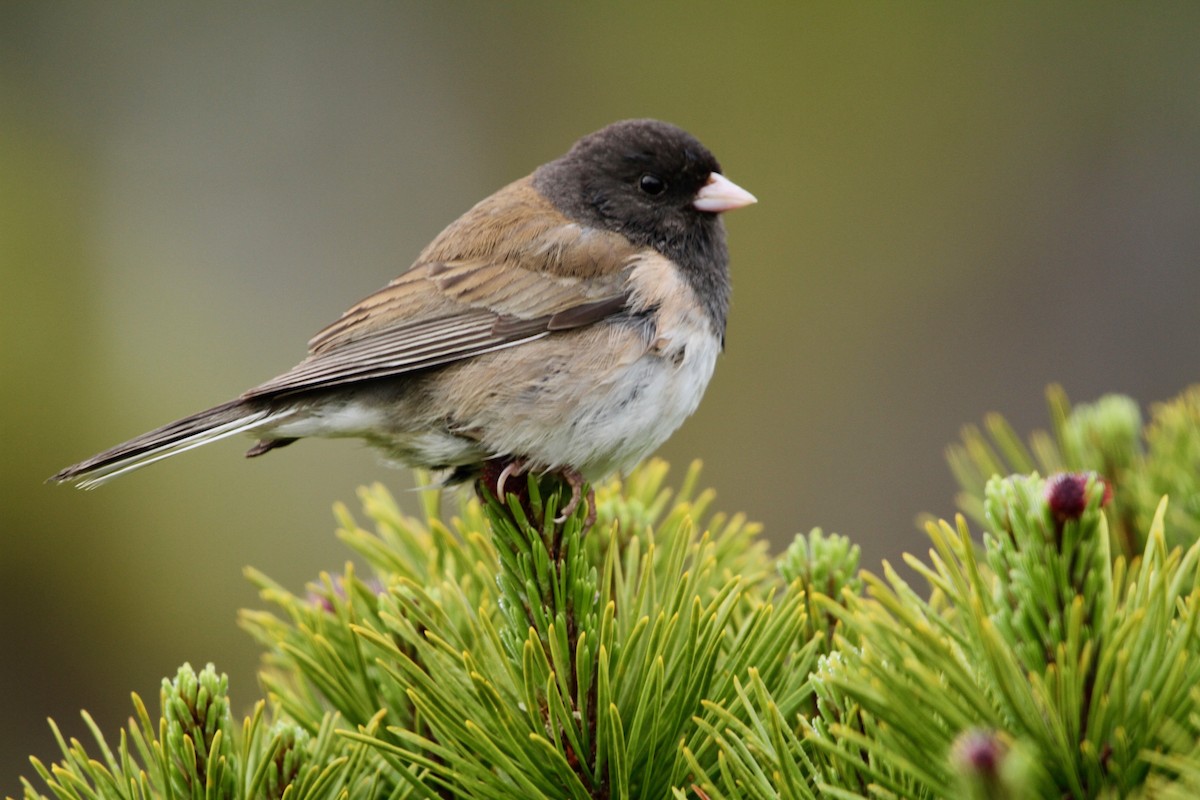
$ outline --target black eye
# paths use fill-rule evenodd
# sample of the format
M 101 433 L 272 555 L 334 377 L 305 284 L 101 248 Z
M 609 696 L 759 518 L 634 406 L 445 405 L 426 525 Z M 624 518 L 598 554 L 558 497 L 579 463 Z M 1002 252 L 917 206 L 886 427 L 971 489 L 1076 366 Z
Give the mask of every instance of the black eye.
M 646 194 L 652 196 L 657 196 L 666 190 L 667 186 L 666 182 L 658 176 L 651 173 L 645 173 L 639 178 L 638 185 L 639 189 Z

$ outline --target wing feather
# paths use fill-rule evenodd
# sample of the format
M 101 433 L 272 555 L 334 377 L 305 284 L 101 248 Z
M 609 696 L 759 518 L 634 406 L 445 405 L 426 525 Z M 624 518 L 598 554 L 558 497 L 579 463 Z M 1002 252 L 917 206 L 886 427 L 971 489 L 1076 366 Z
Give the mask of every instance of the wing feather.
M 620 312 L 628 302 L 626 279 L 640 252 L 622 236 L 581 226 L 560 215 L 525 179 L 510 185 L 470 210 L 444 231 L 425 250 L 411 268 L 383 288 L 358 303 L 309 341 L 309 356 L 291 370 L 243 394 L 244 399 L 281 396 L 431 368 L 589 324 Z

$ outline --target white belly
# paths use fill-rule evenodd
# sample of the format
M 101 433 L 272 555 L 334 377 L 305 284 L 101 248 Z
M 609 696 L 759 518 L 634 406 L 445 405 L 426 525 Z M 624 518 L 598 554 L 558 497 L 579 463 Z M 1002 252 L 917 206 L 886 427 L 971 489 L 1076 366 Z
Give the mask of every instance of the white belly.
M 540 436 L 539 449 L 546 454 L 536 459 L 554 466 L 574 466 L 586 476 L 595 479 L 614 471 L 627 469 L 656 450 L 696 409 L 713 373 L 720 346 L 714 336 L 693 337 L 680 363 L 676 364 L 670 357 L 647 354 L 628 368 L 622 380 L 591 396 L 575 409 L 571 423 Z

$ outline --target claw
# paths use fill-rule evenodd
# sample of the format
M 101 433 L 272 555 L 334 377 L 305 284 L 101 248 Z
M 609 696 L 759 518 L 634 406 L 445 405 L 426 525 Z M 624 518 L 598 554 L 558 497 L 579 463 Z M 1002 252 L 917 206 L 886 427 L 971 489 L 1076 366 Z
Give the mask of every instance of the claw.
M 565 470 L 561 473 L 570 486 L 572 491 L 571 498 L 568 503 L 564 505 L 559 516 L 554 519 L 556 523 L 561 524 L 565 522 L 577 508 L 581 498 L 581 490 L 582 478 L 579 473 L 572 470 Z
M 527 461 L 523 459 L 518 459 L 507 463 L 501 472 L 497 480 L 496 487 L 497 498 L 503 501 L 505 497 L 505 486 L 508 479 L 525 474 L 529 470 L 529 465 Z
M 559 516 L 554 519 L 557 524 L 562 524 L 570 517 L 577 508 L 582 498 L 582 488 L 584 481 L 582 474 L 578 471 L 570 468 L 564 468 L 559 472 L 571 488 L 572 492 L 570 501 L 563 507 Z M 583 530 L 588 530 L 594 524 L 596 517 L 596 512 L 594 491 L 589 487 L 587 499 L 588 513 L 583 523 Z

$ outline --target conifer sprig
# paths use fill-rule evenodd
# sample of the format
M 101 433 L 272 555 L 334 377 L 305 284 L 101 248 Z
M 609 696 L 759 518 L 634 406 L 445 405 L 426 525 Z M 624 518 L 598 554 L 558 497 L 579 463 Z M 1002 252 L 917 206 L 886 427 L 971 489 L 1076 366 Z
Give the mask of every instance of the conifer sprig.
M 711 800 L 754 798 L 1191 798 L 1200 789 L 1200 388 L 1156 408 L 1143 432 L 1136 405 L 1116 396 L 1072 409 L 1059 389 L 1050 391 L 1051 431 L 1022 440 L 996 415 L 950 451 L 965 516 L 926 525 L 931 547 L 926 559 L 907 557 L 915 584 L 885 563 L 879 571 L 859 571 L 859 551 L 848 539 L 814 530 L 772 560 L 753 523 L 711 512 L 713 493 L 699 490 L 695 465 L 672 492 L 660 461 L 596 488 L 596 526 L 583 531 L 585 508 L 556 524 L 566 490 L 550 479 L 531 478 L 522 500 L 463 500 L 444 518 L 440 492 L 422 494 L 422 517 L 407 516 L 380 485 L 359 494 L 368 528 L 338 505 L 339 535 L 358 558 L 295 594 L 256 571 L 247 571 L 271 610 L 245 611 L 241 623 L 266 649 L 261 679 L 267 698 L 238 724 L 229 706 L 226 679 L 210 666 L 197 673 L 186 665 L 162 689 L 156 716 L 136 696 L 130 725 L 111 743 L 85 714 L 91 741 L 68 740 L 54 727 L 63 758 L 53 765 L 32 761 L 39 783 L 22 781 L 25 800 L 436 798 L 697 798 Z

